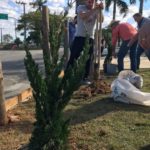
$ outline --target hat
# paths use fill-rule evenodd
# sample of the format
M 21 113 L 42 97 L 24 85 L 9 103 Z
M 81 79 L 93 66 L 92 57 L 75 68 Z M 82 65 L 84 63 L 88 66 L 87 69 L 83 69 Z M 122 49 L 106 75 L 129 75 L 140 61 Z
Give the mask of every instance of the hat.
M 115 26 L 115 25 L 119 24 L 120 21 L 118 20 L 112 20 L 109 25 L 111 27 Z

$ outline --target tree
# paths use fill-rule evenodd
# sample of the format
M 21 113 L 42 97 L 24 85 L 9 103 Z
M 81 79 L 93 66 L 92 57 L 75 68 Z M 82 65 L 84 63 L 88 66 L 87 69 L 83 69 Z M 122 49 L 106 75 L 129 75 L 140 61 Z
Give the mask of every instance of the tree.
M 143 14 L 143 10 L 144 2 L 147 0 L 139 0 L 140 3 L 139 8 L 139 13 Z M 130 0 L 131 5 L 132 4 L 135 4 L 136 2 L 136 0 Z
M 10 34 L 5 34 L 4 36 L 3 34 L 3 39 L 4 43 L 8 43 L 12 42 L 13 38 Z
M 143 11 L 144 0 L 140 0 L 139 13 L 141 13 L 142 15 Z
M 22 16 L 21 17 L 20 21 L 19 19 L 18 21 L 18 25 L 16 29 L 19 31 L 25 30 L 24 29 L 24 18 L 26 21 L 26 28 L 28 32 L 28 36 L 29 35 L 26 40 L 27 40 L 28 43 L 35 43 L 37 47 L 40 46 L 41 46 L 42 39 L 41 36 L 41 26 L 42 28 L 41 24 L 42 20 L 41 19 L 41 12 L 37 10 L 38 11 L 33 12 L 29 12 L 29 13 Z M 51 17 L 54 15 L 49 14 L 50 19 L 48 20 L 51 20 Z M 59 16 L 58 14 L 57 18 L 60 18 L 61 16 L 61 15 Z
M 22 42 L 21 42 L 20 38 L 16 38 L 14 41 L 14 42 L 17 46 L 18 48 L 19 46 Z
M 38 9 L 36 10 L 41 12 L 42 10 L 42 6 L 48 1 L 46 0 L 36 0 L 35 2 L 31 3 L 33 6 L 33 8 L 37 8 Z
M 26 53 L 25 64 L 29 80 L 33 89 L 33 94 L 36 104 L 36 120 L 28 148 L 30 150 L 67 150 L 67 141 L 69 130 L 68 128 L 69 124 L 69 120 L 65 120 L 63 116 L 63 110 L 70 100 L 73 93 L 80 86 L 80 82 L 84 74 L 85 63 L 88 57 L 88 53 L 87 49 L 89 49 L 89 44 L 86 44 L 83 54 L 74 64 L 74 67 L 70 66 L 65 73 L 64 77 L 60 77 L 59 75 L 64 64 L 64 56 L 60 59 L 58 57 L 61 39 L 64 31 L 64 22 L 65 18 L 63 16 L 59 17 L 60 21 L 56 15 L 51 16 L 50 31 L 49 36 L 51 49 L 50 51 L 51 55 L 50 60 L 48 55 L 44 55 L 44 51 L 43 54 L 45 69 L 45 74 L 42 74 L 39 69 L 37 64 L 35 62 L 26 46 Z
M 19 31 L 25 30 L 24 29 L 24 20 L 26 20 L 26 28 L 29 33 L 29 36 L 27 38 L 27 42 L 30 42 L 28 43 L 32 42 L 36 44 L 38 47 L 41 43 L 41 34 L 40 36 L 41 32 L 41 15 L 39 11 L 35 11 L 37 12 L 29 12 L 28 14 L 22 15 L 20 20 L 18 20 L 18 25 L 16 29 Z
M 125 15 L 123 16 L 125 17 L 128 11 L 128 5 L 126 4 L 127 3 L 122 0 L 105 0 L 106 7 L 105 5 L 106 11 L 109 11 L 109 8 L 112 3 L 113 3 L 113 20 L 117 19 L 116 18 L 116 6 L 118 6 L 120 10 L 120 13 Z

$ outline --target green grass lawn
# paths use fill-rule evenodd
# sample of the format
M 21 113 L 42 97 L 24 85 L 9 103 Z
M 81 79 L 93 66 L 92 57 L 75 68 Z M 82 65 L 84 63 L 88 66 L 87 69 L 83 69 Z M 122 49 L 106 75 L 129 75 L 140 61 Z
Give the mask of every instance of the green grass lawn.
M 66 118 L 71 118 L 70 127 L 69 145 L 71 150 L 150 150 L 150 107 L 146 107 L 137 105 L 126 104 L 117 102 L 114 102 L 112 98 L 110 98 L 110 94 L 105 95 L 100 95 L 87 99 L 72 99 L 69 104 L 66 108 L 64 112 Z M 22 144 L 26 144 L 30 138 L 34 120 L 34 101 L 29 101 L 12 110 L 11 113 L 19 115 L 21 119 L 19 121 L 0 128 L 0 150 L 16 150 Z M 144 80 L 144 86 L 141 91 L 150 92 L 150 69 L 144 70 L 137 72 L 142 75 Z M 105 76 L 105 81 L 111 83 L 115 78 L 115 76 Z
M 117 102 L 114 102 L 112 98 L 110 98 L 110 94 L 106 95 L 101 95 L 98 97 L 86 100 L 72 100 L 66 109 L 65 113 L 72 118 L 71 123 L 71 138 L 73 142 L 74 147 L 81 150 L 150 150 L 150 107 L 146 107 L 137 105 L 126 104 Z M 144 86 L 141 91 L 150 92 L 150 69 L 146 70 L 142 70 L 138 73 L 142 75 L 144 80 Z M 107 81 L 111 82 L 115 77 L 106 77 Z

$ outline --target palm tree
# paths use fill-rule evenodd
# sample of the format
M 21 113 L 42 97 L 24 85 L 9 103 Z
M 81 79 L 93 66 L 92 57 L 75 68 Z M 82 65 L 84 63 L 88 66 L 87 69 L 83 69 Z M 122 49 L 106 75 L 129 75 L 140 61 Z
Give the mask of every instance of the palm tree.
M 139 8 L 139 13 L 143 14 L 143 8 L 144 2 L 147 0 L 143 1 L 145 0 L 139 0 L 140 3 Z M 132 4 L 135 4 L 136 2 L 136 0 L 130 0 L 131 5 Z
M 34 2 L 29 4 L 34 6 L 32 7 L 35 8 L 36 6 L 37 10 L 39 10 L 41 13 L 42 7 L 47 1 L 48 0 L 37 0 Z
M 112 3 L 113 3 L 113 20 L 115 20 L 116 16 L 116 6 L 118 6 L 120 10 L 120 13 L 125 15 L 123 16 L 125 17 L 128 11 L 128 7 L 127 3 L 122 0 L 105 0 L 106 7 L 105 5 L 106 12 L 107 11 L 109 11 L 109 8 Z
M 142 15 L 143 11 L 144 0 L 140 0 L 139 13 L 141 13 Z

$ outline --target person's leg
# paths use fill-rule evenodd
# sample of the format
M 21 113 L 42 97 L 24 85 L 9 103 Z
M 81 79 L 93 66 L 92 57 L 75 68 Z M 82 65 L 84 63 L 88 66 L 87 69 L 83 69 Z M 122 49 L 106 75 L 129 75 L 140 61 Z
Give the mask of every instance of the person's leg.
M 137 69 L 141 68 L 140 67 L 140 57 L 144 51 L 144 49 L 139 45 L 138 44 L 136 57 L 137 61 Z
M 85 72 L 84 78 L 88 78 L 90 70 L 90 66 L 93 56 L 93 50 L 94 40 L 93 39 L 89 39 L 90 48 L 89 51 L 89 58 L 86 63 Z
M 146 49 L 148 50 L 145 50 L 145 53 L 147 57 L 149 60 L 150 62 L 150 49 Z
M 124 58 L 126 55 L 129 49 L 127 46 L 127 45 L 129 41 L 123 41 L 120 47 L 118 54 L 118 68 L 119 72 L 123 70 L 124 70 Z
M 136 54 L 137 42 L 134 42 L 132 46 L 130 48 L 130 67 L 132 71 L 136 72 L 137 68 L 137 63 Z
M 101 56 L 102 56 L 104 48 L 104 46 L 101 46 Z
M 75 37 L 74 42 L 73 40 L 72 46 L 70 50 L 71 52 L 69 60 L 67 64 L 67 68 L 71 65 L 73 65 L 74 61 L 78 59 L 77 58 L 81 55 L 80 54 L 83 49 L 84 44 L 85 42 L 85 38 L 79 37 Z

